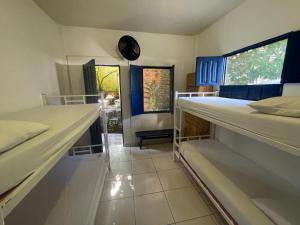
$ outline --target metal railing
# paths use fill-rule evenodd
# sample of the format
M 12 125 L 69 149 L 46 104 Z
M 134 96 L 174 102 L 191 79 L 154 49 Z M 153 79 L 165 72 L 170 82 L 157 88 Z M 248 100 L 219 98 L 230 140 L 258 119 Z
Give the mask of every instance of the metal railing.
M 110 167 L 110 157 L 109 146 L 108 142 L 107 113 L 106 111 L 111 109 L 112 108 L 108 107 L 105 106 L 105 100 L 103 91 L 102 93 L 94 95 L 52 95 L 42 94 L 42 101 L 44 105 L 51 105 L 51 100 L 56 99 L 58 99 L 60 104 L 63 105 L 89 104 L 96 104 L 94 103 L 88 103 L 87 98 L 98 98 L 98 103 L 100 107 L 100 116 L 102 120 L 103 131 L 104 143 L 95 145 L 77 146 L 72 147 L 71 152 L 72 156 L 83 154 L 94 154 L 93 149 L 93 148 L 98 147 L 104 147 L 105 151 L 105 157 L 109 164 L 109 169 Z

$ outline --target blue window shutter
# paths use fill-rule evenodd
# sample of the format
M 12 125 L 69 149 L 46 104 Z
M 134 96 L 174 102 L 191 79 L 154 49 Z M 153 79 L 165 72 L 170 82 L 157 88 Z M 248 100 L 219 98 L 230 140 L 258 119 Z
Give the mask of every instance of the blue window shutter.
M 225 60 L 223 56 L 217 56 L 215 57 L 197 57 L 196 60 L 196 86 L 221 85 L 223 83 L 224 65 Z
M 132 116 L 143 114 L 144 111 L 143 106 L 143 70 L 141 66 L 131 65 L 130 66 L 130 78 L 131 84 L 130 82 L 131 90 L 131 110 Z

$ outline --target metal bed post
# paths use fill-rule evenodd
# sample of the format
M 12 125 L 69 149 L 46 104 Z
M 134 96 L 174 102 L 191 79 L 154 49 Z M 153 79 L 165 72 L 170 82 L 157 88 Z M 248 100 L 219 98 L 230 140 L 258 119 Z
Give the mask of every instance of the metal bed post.
M 214 139 L 216 139 L 216 124 L 211 122 L 210 123 L 210 137 Z M 213 96 L 217 97 L 219 93 L 218 92 L 217 90 L 213 95 Z
M 2 207 L 0 207 L 0 225 L 5 225 L 4 215 Z
M 42 102 L 44 106 L 48 105 L 47 98 L 47 94 L 42 93 L 41 97 L 42 95 Z
M 108 140 L 108 134 L 107 121 L 107 117 L 105 107 L 104 98 L 104 94 L 102 91 L 101 95 L 102 115 L 102 119 L 104 135 L 104 144 L 106 155 L 106 159 L 108 163 L 108 167 L 109 171 L 111 169 L 110 164 L 110 156 Z
M 174 120 L 173 129 L 173 159 L 175 162 L 176 156 L 177 140 L 177 128 L 176 130 L 177 122 L 177 97 L 178 93 L 176 90 L 174 98 L 174 115 L 173 122 Z
M 181 159 L 180 148 L 181 143 L 183 139 L 188 140 L 198 138 L 202 139 L 203 138 L 211 137 L 215 138 L 215 134 L 216 126 L 215 124 L 211 123 L 210 130 L 210 135 L 204 135 L 187 137 L 183 137 L 182 126 L 182 120 L 183 114 L 185 110 L 178 106 L 177 102 L 179 98 L 184 96 L 190 98 L 194 96 L 199 96 L 203 97 L 208 96 L 218 96 L 218 92 L 180 92 L 176 91 L 175 93 L 174 100 L 174 128 L 173 149 L 173 160 L 180 159 Z
M 179 124 L 178 131 L 179 135 L 178 140 L 178 154 L 179 152 L 178 157 L 180 161 L 181 158 L 180 149 L 182 138 L 182 110 L 181 108 L 177 108 L 179 109 Z
M 176 91 L 175 95 L 174 106 L 174 130 L 173 147 L 173 160 L 180 159 L 180 147 L 182 136 L 182 112 L 181 108 L 177 107 L 177 101 L 179 94 L 180 93 Z M 177 110 L 179 110 L 179 117 L 178 119 Z M 178 135 L 177 137 L 177 133 L 178 131 Z M 177 141 L 178 139 L 178 143 Z

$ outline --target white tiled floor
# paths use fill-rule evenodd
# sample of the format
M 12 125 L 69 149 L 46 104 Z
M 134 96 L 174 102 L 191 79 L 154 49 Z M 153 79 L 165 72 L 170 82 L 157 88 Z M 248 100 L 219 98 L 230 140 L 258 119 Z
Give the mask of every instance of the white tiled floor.
M 156 173 L 147 173 L 145 174 L 141 174 L 133 175 L 133 179 L 134 193 L 136 195 L 141 195 L 153 193 L 158 192 L 162 192 L 163 189 L 158 176 Z
M 106 181 L 98 212 L 96 225 L 166 225 L 170 224 L 185 225 L 220 225 L 226 224 L 222 218 L 215 211 L 201 192 L 195 187 L 195 183 L 180 163 L 173 162 L 172 157 L 172 144 L 149 145 L 146 149 L 140 150 L 136 147 L 130 148 L 124 148 L 118 145 L 110 147 L 112 158 L 111 171 Z
M 192 184 L 188 177 L 186 175 L 183 169 L 179 168 L 178 169 L 174 169 L 162 171 L 158 171 L 158 175 L 164 190 L 168 190 L 182 188 L 192 186 Z

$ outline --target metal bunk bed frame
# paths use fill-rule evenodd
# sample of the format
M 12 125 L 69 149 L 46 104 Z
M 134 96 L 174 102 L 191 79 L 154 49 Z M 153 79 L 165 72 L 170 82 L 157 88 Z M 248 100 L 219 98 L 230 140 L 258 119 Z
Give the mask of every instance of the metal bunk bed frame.
M 195 116 L 203 119 L 208 121 L 212 123 L 211 135 L 214 137 L 214 129 L 216 125 L 220 126 L 235 132 L 243 135 L 272 146 L 281 150 L 300 157 L 300 149 L 296 147 L 280 142 L 262 135 L 253 132 L 240 127 L 236 126 L 203 114 L 201 112 L 195 111 L 182 107 L 180 107 L 177 103 L 178 98 L 183 97 L 188 97 L 192 98 L 193 97 L 218 96 L 218 92 L 176 92 L 174 104 L 175 104 L 174 115 L 174 135 L 176 134 L 175 130 L 180 131 L 178 136 L 173 136 L 181 139 L 185 139 L 188 137 L 182 137 L 181 128 L 181 122 L 182 112 L 186 112 Z M 175 126 L 177 119 L 177 111 L 179 111 L 179 127 Z
M 177 158 L 180 159 L 181 157 L 179 149 L 181 142 L 184 141 L 199 139 L 208 138 L 212 135 L 214 135 L 214 126 L 211 126 L 211 130 L 210 135 L 192 136 L 188 136 L 184 137 L 183 134 L 182 129 L 183 119 L 182 121 L 183 115 L 183 113 L 186 112 L 196 116 L 198 116 L 193 113 L 189 112 L 189 111 L 184 109 L 177 104 L 177 101 L 179 97 L 188 97 L 190 98 L 195 97 L 216 96 L 218 95 L 218 92 L 175 92 L 174 109 L 174 128 L 173 149 L 173 159 Z
M 181 142 L 186 141 L 198 139 L 198 140 L 210 138 L 215 139 L 215 129 L 217 125 L 225 128 L 253 139 L 270 145 L 279 149 L 300 157 L 300 149 L 295 147 L 266 137 L 244 129 L 230 124 L 213 118 L 196 111 L 191 110 L 178 105 L 177 100 L 181 97 L 186 97 L 190 98 L 195 97 L 205 97 L 212 96 L 217 97 L 219 93 L 217 92 L 175 92 L 174 109 L 174 128 L 173 151 L 173 159 L 181 161 L 200 186 L 227 222 L 231 225 L 237 225 L 237 223 L 234 219 L 230 214 L 197 174 L 194 170 L 184 158 L 180 151 Z M 182 119 L 184 111 L 185 112 L 208 121 L 211 123 L 210 130 L 210 134 L 206 135 L 190 137 L 183 137 L 182 126 L 183 121 Z
M 188 98 L 197 97 L 218 96 L 218 91 L 214 92 L 175 92 L 174 109 L 174 127 L 173 150 L 173 160 L 180 160 L 196 181 L 211 201 L 222 215 L 227 222 L 231 225 L 237 225 L 237 224 L 230 214 L 226 210 L 223 206 L 209 189 L 206 185 L 193 169 L 184 158 L 180 152 L 180 146 L 183 141 L 207 139 L 210 138 L 215 138 L 215 124 L 211 123 L 210 130 L 210 135 L 190 136 L 183 136 L 182 128 L 183 120 L 183 113 L 185 112 L 204 119 L 206 119 L 201 116 L 197 115 L 197 113 L 185 109 L 179 106 L 177 103 L 178 98 L 183 97 L 190 97 Z
M 20 184 L 3 196 L 0 202 L 0 225 L 5 225 L 5 219 L 8 215 L 25 197 L 42 179 L 58 162 L 67 152 L 71 149 L 74 153 L 76 149 L 85 148 L 91 149 L 92 145 L 86 146 L 73 147 L 74 143 L 67 143 L 61 147 L 59 151 L 50 158 L 40 167 L 31 175 L 28 177 Z M 105 150 L 105 160 L 108 166 L 108 170 L 110 170 L 110 158 L 108 141 L 106 109 L 104 103 L 104 94 L 102 93 L 99 95 L 77 95 L 47 96 L 46 94 L 42 94 L 42 101 L 43 105 L 49 105 L 50 99 L 59 99 L 59 103 L 62 105 L 81 104 L 87 104 L 86 97 L 99 97 L 102 101 L 100 112 L 100 117 L 102 118 L 104 138 L 104 144 L 93 146 L 104 146 Z M 80 132 L 76 137 L 77 140 L 82 136 L 84 132 Z M 92 151 L 85 151 L 85 153 L 92 153 Z

